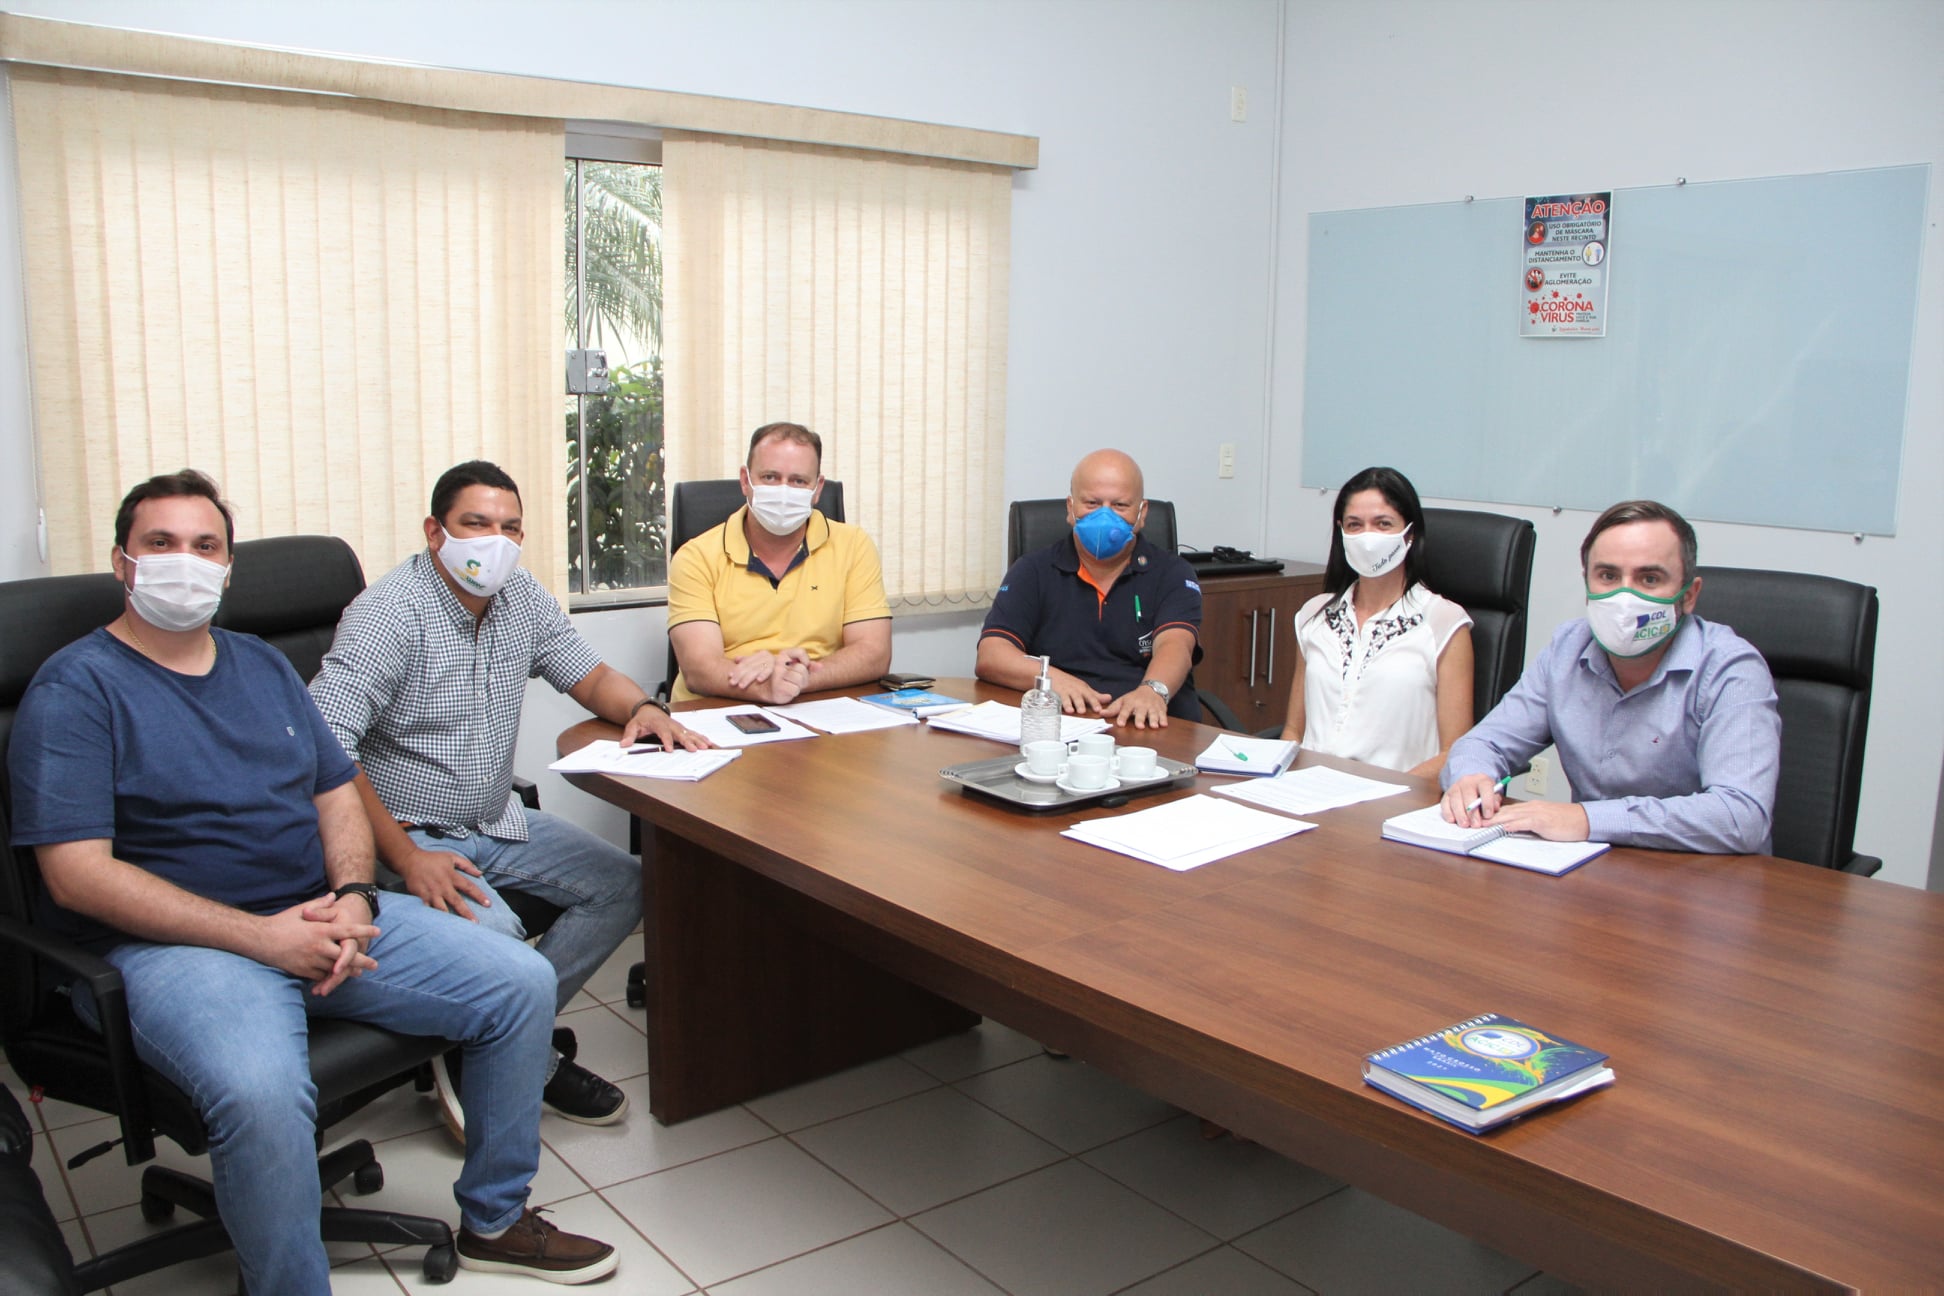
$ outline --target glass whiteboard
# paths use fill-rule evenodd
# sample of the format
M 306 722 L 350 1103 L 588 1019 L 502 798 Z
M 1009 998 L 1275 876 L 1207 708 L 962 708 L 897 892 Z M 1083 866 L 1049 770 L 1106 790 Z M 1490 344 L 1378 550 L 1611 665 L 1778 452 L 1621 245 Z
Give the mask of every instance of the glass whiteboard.
M 1522 205 L 1520 198 L 1311 214 L 1302 481 L 1331 489 L 1372 463 L 1398 467 L 1426 497 L 1598 510 L 1622 498 L 1657 498 L 1693 519 L 1893 535 L 1929 167 L 1919 166 L 1622 190 L 1614 195 L 1609 254 L 1608 334 L 1603 338 L 1520 338 Z

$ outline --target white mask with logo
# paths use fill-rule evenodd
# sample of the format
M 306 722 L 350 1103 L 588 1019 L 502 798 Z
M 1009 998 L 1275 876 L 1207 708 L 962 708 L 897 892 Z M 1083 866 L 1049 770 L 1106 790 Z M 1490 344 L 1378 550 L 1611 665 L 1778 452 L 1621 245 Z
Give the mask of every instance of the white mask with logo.
M 218 608 L 231 568 L 187 553 L 149 554 L 138 560 L 123 550 L 124 559 L 135 568 L 135 580 L 128 596 L 135 611 L 145 621 L 159 628 L 177 632 L 196 629 L 212 620 Z
M 749 502 L 750 513 L 763 528 L 772 535 L 788 536 L 807 522 L 813 507 L 813 489 L 784 485 L 752 484 Z
M 520 546 L 505 535 L 498 534 L 458 539 L 441 528 L 444 538 L 442 546 L 436 551 L 438 559 L 462 590 L 471 595 L 490 597 L 496 594 L 517 567 L 520 555 Z
M 1633 658 L 1652 651 L 1666 642 L 1677 628 L 1680 614 L 1678 605 L 1690 586 L 1684 586 L 1673 597 L 1663 598 L 1644 595 L 1630 588 L 1622 587 L 1602 595 L 1587 594 L 1586 614 L 1593 636 L 1607 652 L 1616 657 Z
M 1361 577 L 1375 579 L 1388 573 L 1403 564 L 1409 547 L 1408 535 L 1410 528 L 1407 524 L 1403 531 L 1395 533 L 1367 532 L 1352 534 L 1344 532 L 1341 537 L 1345 558 L 1349 566 Z

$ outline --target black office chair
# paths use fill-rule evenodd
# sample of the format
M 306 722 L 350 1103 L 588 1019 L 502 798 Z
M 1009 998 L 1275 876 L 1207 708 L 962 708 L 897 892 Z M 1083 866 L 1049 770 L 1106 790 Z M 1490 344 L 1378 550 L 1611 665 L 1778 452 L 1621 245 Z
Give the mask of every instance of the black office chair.
M 1782 724 L 1782 745 L 1773 827 L 1774 855 L 1869 877 L 1881 868 L 1880 858 L 1855 853 L 1854 842 L 1871 697 L 1878 608 L 1876 589 L 1833 578 L 1792 572 L 1702 566 L 1695 573 L 1703 581 L 1695 612 L 1705 619 L 1729 626 L 1762 653 L 1774 677 Z
M 667 552 L 672 556 L 695 537 L 725 522 L 744 502 L 739 478 L 694 480 L 675 483 L 670 492 L 670 510 Z M 816 508 L 832 521 L 845 521 L 843 484 L 827 479 L 816 502 Z M 655 695 L 664 702 L 670 698 L 679 667 L 671 642 L 668 648 L 664 680 Z
M 1024 554 L 1048 546 L 1069 533 L 1066 511 L 1066 497 L 1055 499 L 1014 500 L 1009 506 L 1007 534 L 1008 543 L 1007 562 L 1008 568 Z M 1169 554 L 1178 551 L 1175 507 L 1170 501 L 1150 499 L 1142 533 L 1149 542 Z
M 41 886 L 33 850 L 8 848 L 11 793 L 5 760 L 20 700 L 37 669 L 55 650 L 113 619 L 122 610 L 122 589 L 112 575 L 104 573 L 0 583 L 0 1041 L 15 1072 L 50 1096 L 119 1117 L 126 1160 L 133 1166 L 153 1159 L 157 1135 L 169 1138 L 192 1155 L 207 1150 L 207 1133 L 192 1101 L 165 1078 L 143 1065 L 134 1050 L 121 976 L 107 961 L 36 925 Z M 404 1036 L 356 1022 L 316 1020 L 309 1027 L 311 1068 L 317 1089 L 319 1131 L 411 1077 L 420 1065 L 450 1046 L 444 1039 Z M 141 1208 L 146 1221 L 160 1224 L 180 1205 L 200 1219 L 143 1239 L 76 1266 L 77 1286 L 87 1292 L 177 1263 L 230 1249 L 208 1182 L 164 1167 L 149 1166 L 142 1176 Z M 423 1271 L 431 1281 L 446 1282 L 457 1268 L 452 1236 L 444 1221 L 389 1212 L 326 1207 L 319 1223 L 324 1240 L 426 1245 Z M 381 1188 L 384 1176 L 368 1142 L 356 1140 L 319 1157 L 316 1171 L 327 1188 L 348 1177 L 361 1195 Z M 88 982 L 100 1010 L 102 1031 L 90 1031 L 74 1014 L 62 989 L 76 979 Z
M 1482 719 L 1520 678 L 1524 664 L 1535 531 L 1531 522 L 1487 512 L 1426 507 L 1427 563 L 1424 582 L 1436 593 L 1462 606 L 1473 620 L 1472 637 L 1474 652 L 1474 720 Z

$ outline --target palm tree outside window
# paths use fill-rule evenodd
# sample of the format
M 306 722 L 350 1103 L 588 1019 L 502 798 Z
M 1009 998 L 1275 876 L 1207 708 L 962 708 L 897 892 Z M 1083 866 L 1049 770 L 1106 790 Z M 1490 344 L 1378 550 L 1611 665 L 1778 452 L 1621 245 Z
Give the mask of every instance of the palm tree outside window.
M 634 601 L 660 593 L 666 579 L 666 504 L 663 442 L 661 169 L 653 163 L 570 157 L 565 162 L 566 299 L 564 313 L 566 349 L 601 349 L 607 354 L 610 387 L 604 395 L 566 395 L 569 590 L 576 607 Z

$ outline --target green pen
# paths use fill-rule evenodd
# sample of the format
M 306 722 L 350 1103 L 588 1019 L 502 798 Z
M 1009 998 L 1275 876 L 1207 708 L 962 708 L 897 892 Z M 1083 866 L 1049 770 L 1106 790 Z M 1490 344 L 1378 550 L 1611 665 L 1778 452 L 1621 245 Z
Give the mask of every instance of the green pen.
M 1142 618 L 1141 605 L 1139 595 L 1134 596 L 1134 607 L 1137 624 Z
M 1498 780 L 1493 786 L 1496 790 L 1502 793 L 1508 789 L 1513 777 L 1510 774 Z M 1465 812 L 1470 813 L 1481 808 L 1484 799 L 1482 795 L 1465 807 Z

